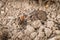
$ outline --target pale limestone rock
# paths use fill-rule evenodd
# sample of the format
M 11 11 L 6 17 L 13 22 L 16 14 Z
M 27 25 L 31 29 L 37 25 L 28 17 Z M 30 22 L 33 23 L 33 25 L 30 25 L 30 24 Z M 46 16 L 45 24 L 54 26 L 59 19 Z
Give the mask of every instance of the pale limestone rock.
M 39 32 L 45 29 L 45 26 L 43 25 L 41 25 L 38 31 Z
M 40 20 L 35 20 L 37 21 L 32 22 L 33 27 L 35 28 L 39 28 L 41 25 L 41 24 Z
M 32 39 L 38 35 L 36 34 L 38 33 L 35 32 L 31 33 L 30 38 L 32 38 Z
M 2 32 L 0 30 L 0 40 L 1 40 Z
M 2 0 L 2 2 L 6 2 L 8 0 Z
M 56 40 L 53 38 L 49 38 L 51 39 L 47 39 L 50 40 Z
M 13 30 L 15 31 L 12 31 L 13 36 L 10 38 L 15 39 L 18 35 L 17 34 L 17 30 Z
M 52 21 L 47 21 L 47 26 L 48 28 L 52 28 L 54 26 L 54 22 Z
M 24 34 L 21 32 L 18 33 L 18 38 L 22 39 L 20 38 L 22 38 Z
M 43 36 L 44 38 L 44 32 L 40 31 L 38 35 L 38 37 L 42 38 Z
M 57 17 L 58 23 L 60 23 L 60 14 L 58 14 Z
M 52 32 L 52 30 L 48 28 L 45 28 L 45 33 L 48 38 L 50 36 Z
M 0 37 L 2 35 L 2 31 L 0 31 Z
M 55 40 L 60 40 L 60 35 L 57 36 L 53 38 L 55 38 Z
M 59 34 L 60 36 L 60 30 L 55 30 L 54 32 L 58 35 Z
M 56 16 L 58 17 L 56 18 L 60 18 L 60 14 Z
M 30 40 L 32 39 L 28 36 L 26 36 L 21 39 L 23 40 Z
M 22 6 L 18 6 L 22 4 L 19 2 L 11 2 L 12 4 L 10 5 L 14 8 L 20 8 Z
M 47 40 L 60 40 L 60 36 L 56 36 L 54 37 Z
M 55 19 L 56 15 L 56 13 L 52 12 L 51 15 L 52 13 L 51 17 Z
M 34 31 L 34 28 L 32 26 L 28 25 L 27 26 L 25 31 L 25 35 L 26 34 L 28 35 Z
M 60 18 L 56 19 L 58 20 L 58 23 L 60 23 Z
M 0 7 L 2 7 L 4 3 L 1 1 L 0 2 Z
M 39 37 L 37 35 L 34 40 L 39 40 Z
M 5 13 L 3 12 L 5 11 L 1 11 L 1 14 Z

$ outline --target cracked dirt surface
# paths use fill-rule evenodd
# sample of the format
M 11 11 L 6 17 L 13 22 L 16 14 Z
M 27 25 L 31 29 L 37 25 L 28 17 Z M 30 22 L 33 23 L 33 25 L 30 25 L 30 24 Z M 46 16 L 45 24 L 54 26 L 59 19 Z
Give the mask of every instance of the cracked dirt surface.
M 60 40 L 60 1 L 58 0 L 0 0 L 0 40 Z

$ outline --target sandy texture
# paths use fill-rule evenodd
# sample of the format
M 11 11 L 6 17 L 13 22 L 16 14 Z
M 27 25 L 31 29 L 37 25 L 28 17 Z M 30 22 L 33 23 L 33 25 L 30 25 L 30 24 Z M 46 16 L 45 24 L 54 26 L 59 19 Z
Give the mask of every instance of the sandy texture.
M 0 0 L 0 40 L 60 40 L 60 1 L 58 0 Z

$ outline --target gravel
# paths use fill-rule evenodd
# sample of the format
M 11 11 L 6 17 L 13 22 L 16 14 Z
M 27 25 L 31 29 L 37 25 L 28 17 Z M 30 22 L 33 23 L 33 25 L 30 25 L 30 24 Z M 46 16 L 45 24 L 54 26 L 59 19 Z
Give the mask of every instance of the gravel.
M 0 40 L 60 40 L 60 1 L 58 0 L 22 0 L 24 1 L 20 0 L 0 0 Z

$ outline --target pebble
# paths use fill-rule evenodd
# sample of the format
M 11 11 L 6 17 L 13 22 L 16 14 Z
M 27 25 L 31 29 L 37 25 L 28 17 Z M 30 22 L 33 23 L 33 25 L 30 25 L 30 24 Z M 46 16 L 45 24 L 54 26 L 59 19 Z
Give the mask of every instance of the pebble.
M 44 37 L 44 32 L 40 31 L 38 35 L 39 39 L 40 38 Z
M 1 14 L 5 13 L 3 12 L 5 11 L 1 11 Z
M 32 38 L 32 39 L 36 37 L 37 35 L 36 31 L 35 33 L 34 31 L 32 34 L 31 32 L 30 38 Z
M 0 9 L 4 4 L 1 0 L 0 3 Z
M 45 28 L 45 26 L 41 25 L 39 29 L 38 28 L 38 32 L 43 31 Z
M 58 15 L 57 16 L 57 20 L 59 20 L 60 16 L 60 14 Z
M 55 32 L 54 30 L 55 34 L 60 35 L 60 30 L 55 30 Z
M 39 40 L 39 37 L 37 35 L 34 40 Z
M 6 2 L 8 0 L 3 0 L 1 1 Z
M 1 40 L 2 33 L 0 30 L 0 38 Z
M 48 28 L 45 28 L 45 33 L 48 38 L 50 36 L 52 32 L 52 30 Z
M 54 26 L 54 22 L 52 21 L 47 21 L 47 26 L 48 28 L 52 28 Z
M 52 38 L 48 39 L 49 40 L 60 40 L 60 35 L 58 36 L 56 36 Z
M 50 40 L 56 40 L 53 38 L 49 38 L 51 39 L 47 39 Z
M 23 33 L 21 32 L 18 33 L 18 37 L 20 40 L 23 36 Z
M 57 18 L 57 23 L 59 23 L 60 25 L 60 16 L 58 17 Z
M 35 20 L 37 21 L 33 21 L 31 25 L 35 28 L 39 28 L 41 25 L 41 24 L 40 20 Z
M 34 28 L 32 26 L 28 25 L 27 26 L 25 31 L 25 35 L 26 34 L 28 35 L 34 31 Z
M 47 19 L 47 15 L 46 11 L 40 10 L 39 9 L 37 17 L 41 20 L 46 21 Z

